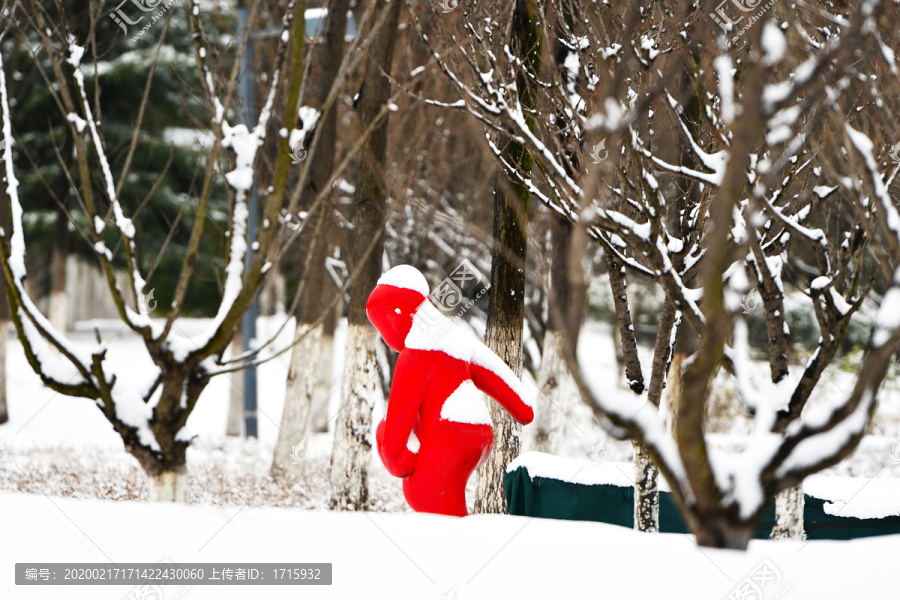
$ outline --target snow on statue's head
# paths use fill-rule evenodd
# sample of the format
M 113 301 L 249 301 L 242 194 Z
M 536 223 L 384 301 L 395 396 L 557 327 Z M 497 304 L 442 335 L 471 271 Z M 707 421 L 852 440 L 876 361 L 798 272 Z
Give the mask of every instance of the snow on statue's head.
M 386 343 L 397 352 L 405 348 L 404 342 L 412 327 L 414 315 L 423 302 L 427 301 L 429 291 L 427 282 L 421 272 L 409 265 L 398 265 L 382 275 L 367 301 L 366 309 L 369 320 L 378 329 Z

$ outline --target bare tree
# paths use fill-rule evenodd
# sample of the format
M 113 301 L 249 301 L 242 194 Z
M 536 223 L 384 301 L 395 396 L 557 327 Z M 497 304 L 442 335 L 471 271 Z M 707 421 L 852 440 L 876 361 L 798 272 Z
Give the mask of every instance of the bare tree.
M 582 278 L 569 282 L 569 243 L 574 227 L 570 221 L 556 214 L 551 214 L 549 230 L 549 264 L 546 284 L 548 309 L 547 325 L 544 334 L 540 368 L 537 384 L 540 391 L 535 423 L 535 450 L 554 454 L 558 452 L 564 435 L 570 401 L 574 391 L 563 350 L 566 325 L 564 312 L 558 307 L 571 306 L 573 310 L 585 304 L 587 287 Z M 566 62 L 571 53 L 564 40 L 578 18 L 570 6 L 565 6 L 553 25 L 552 50 L 555 68 L 560 81 L 571 93 L 578 89 L 580 74 Z M 555 106 L 555 118 L 558 124 L 557 138 L 561 149 L 566 153 L 565 170 L 570 177 L 575 177 L 580 167 L 578 162 L 581 151 L 581 137 L 571 130 L 566 109 L 572 111 L 573 107 Z M 583 110 L 584 106 L 575 106 L 574 110 Z
M 572 223 L 556 215 L 551 215 L 549 261 L 547 288 L 548 317 L 543 339 L 540 367 L 537 380 L 538 394 L 534 436 L 535 450 L 552 454 L 558 453 L 565 435 L 565 427 L 572 397 L 576 394 L 564 355 L 566 325 L 564 315 L 557 307 L 584 305 L 587 287 L 578 280 L 574 286 L 569 282 L 568 243 L 573 231 Z
M 351 286 L 345 347 L 345 364 L 350 366 L 344 373 L 341 396 L 342 405 L 336 422 L 331 467 L 332 492 L 330 502 L 332 509 L 364 510 L 368 503 L 368 468 L 371 457 L 372 411 L 379 397 L 383 399 L 376 356 L 377 332 L 368 321 L 365 308 L 367 298 L 381 273 L 386 205 L 385 167 L 388 123 L 388 103 L 391 97 L 391 83 L 389 79 L 397 35 L 401 3 L 396 1 L 375 0 L 372 16 L 372 31 L 363 81 L 356 104 L 361 126 L 371 132 L 360 154 L 353 204 L 353 229 L 350 236 L 350 262 L 357 275 Z
M 163 320 L 152 320 L 143 299 L 145 281 L 142 274 L 136 225 L 125 213 L 118 199 L 131 160 L 117 178 L 111 171 L 100 125 L 95 117 L 100 93 L 93 30 L 82 41 L 69 34 L 64 15 L 57 15 L 51 28 L 44 7 L 33 1 L 28 11 L 20 7 L 7 24 L 29 23 L 49 61 L 55 84 L 55 101 L 67 117 L 74 140 L 79 175 L 78 202 L 90 226 L 77 232 L 94 250 L 123 324 L 141 337 L 154 366 L 140 381 L 119 380 L 106 362 L 104 347 L 83 348 L 72 343 L 38 311 L 25 288 L 25 243 L 22 226 L 23 208 L 18 200 L 16 172 L 12 159 L 5 162 L 5 181 L 10 203 L 11 227 L 4 231 L 0 252 L 13 319 L 30 365 L 47 386 L 62 394 L 93 399 L 150 478 L 152 499 L 186 500 L 186 453 L 192 437 L 184 426 L 211 377 L 260 363 L 288 349 L 272 349 L 273 337 L 247 353 L 225 361 L 224 354 L 242 317 L 273 267 L 303 229 L 296 201 L 283 202 L 289 184 L 290 148 L 287 137 L 281 137 L 269 194 L 265 199 L 251 259 L 248 245 L 248 201 L 251 188 L 260 175 L 256 173 L 257 152 L 269 135 L 273 116 L 291 126 L 298 111 L 302 58 L 305 2 L 289 2 L 284 8 L 280 36 L 263 108 L 257 126 L 231 125 L 227 118 L 235 96 L 238 67 L 250 28 L 238 47 L 238 61 L 224 77 L 212 61 L 219 52 L 209 45 L 201 26 L 201 7 L 191 0 L 187 5 L 202 93 L 209 108 L 209 127 L 215 141 L 209 153 L 196 206 L 196 214 L 171 306 Z M 196 337 L 183 336 L 176 321 L 191 283 L 210 204 L 212 183 L 220 164 L 231 195 L 228 223 L 228 253 L 221 303 L 206 332 Z M 8 85 L 0 62 L 0 101 L 6 154 L 10 157 L 13 140 Z M 124 290 L 117 281 L 113 268 L 113 254 L 108 245 L 117 238 L 127 267 Z M 151 69 L 138 115 L 128 158 L 135 152 L 153 73 Z M 95 101 L 89 100 L 82 65 L 86 57 L 94 61 Z M 169 22 L 162 21 L 154 64 L 154 70 Z M 103 194 L 96 194 L 91 184 L 95 174 L 100 178 Z M 284 113 L 276 115 L 276 97 L 284 96 Z M 252 19 L 259 3 L 250 7 Z
M 531 176 L 532 160 L 529 150 L 519 141 L 502 135 L 493 137 L 500 154 L 501 166 L 497 172 L 494 193 L 494 204 L 491 287 L 485 343 L 509 365 L 517 375 L 521 375 L 524 314 L 528 215 L 531 193 L 521 179 Z M 514 40 L 509 49 L 524 67 L 519 69 L 510 68 L 508 75 L 515 78 L 517 87 L 511 89 L 511 100 L 527 114 L 535 105 L 541 61 L 543 31 L 540 25 L 542 4 L 533 0 L 518 0 L 504 12 L 511 13 L 511 18 L 503 20 L 510 31 L 503 38 Z M 503 491 L 503 475 L 508 464 L 519 455 L 521 443 L 521 426 L 498 405 L 486 398 L 494 426 L 494 443 L 488 460 L 478 471 L 475 512 L 506 512 L 506 501 Z M 525 121 L 534 121 L 529 114 Z
M 302 475 L 305 462 L 291 459 L 293 448 L 306 442 L 311 431 L 315 396 L 323 378 L 327 378 L 326 385 L 330 385 L 330 360 L 326 362 L 328 373 L 323 373 L 321 356 L 332 350 L 322 342 L 326 327 L 321 318 L 326 282 L 326 265 L 331 219 L 331 188 L 334 177 L 337 108 L 335 103 L 339 71 L 343 62 L 349 0 L 334 0 L 328 4 L 321 41 L 313 46 L 307 83 L 309 102 L 316 108 L 315 151 L 310 159 L 309 174 L 301 198 L 301 206 L 309 212 L 308 225 L 314 233 L 306 238 L 302 247 L 304 295 L 295 312 L 296 321 L 295 336 L 297 341 L 292 352 L 286 387 L 285 401 L 279 436 L 275 448 L 272 469 L 273 475 Z
M 544 86 L 536 122 L 546 124 L 542 107 L 586 103 L 585 116 L 571 109 L 571 128 L 582 131 L 597 166 L 580 178 L 570 176 L 554 130 L 529 126 L 519 104 L 508 101 L 515 82 L 503 76 L 509 56 L 495 54 L 480 62 L 461 60 L 461 67 L 436 50 L 435 58 L 463 95 L 465 111 L 488 126 L 519 140 L 532 152 L 539 177 L 519 177 L 537 199 L 580 226 L 573 265 L 578 265 L 588 239 L 601 243 L 614 266 L 645 275 L 665 290 L 664 325 L 658 333 L 649 387 L 635 361 L 628 377 L 631 393 L 620 393 L 580 370 L 571 340 L 565 352 L 581 393 L 614 433 L 631 437 L 642 445 L 671 486 L 676 501 L 701 545 L 744 548 L 774 495 L 848 455 L 865 433 L 888 362 L 900 343 L 900 328 L 889 316 L 900 293 L 897 213 L 888 191 L 895 176 L 880 172 L 873 139 L 894 127 L 889 116 L 896 99 L 897 71 L 887 34 L 896 27 L 897 15 L 875 0 L 854 13 L 834 14 L 796 3 L 777 7 L 789 24 L 784 31 L 763 19 L 742 31 L 753 35 L 728 51 L 729 41 L 721 37 L 718 51 L 706 41 L 715 37 L 713 23 L 686 5 L 679 14 L 659 5 L 628 13 L 621 27 L 587 18 L 564 39 L 574 51 L 571 62 L 604 97 L 572 94 L 558 83 Z M 872 284 L 886 291 L 854 390 L 846 400 L 818 414 L 804 415 L 804 408 Z M 802 283 L 822 332 L 818 347 L 799 374 L 788 377 L 783 297 L 790 252 L 809 252 L 815 259 L 816 276 Z M 741 455 L 724 456 L 708 444 L 703 425 L 714 377 L 723 367 L 755 425 Z M 661 392 L 679 318 L 699 335 L 698 351 L 685 360 L 673 408 L 674 436 L 667 433 L 653 395 Z M 768 334 L 769 378 L 761 378 L 752 371 L 740 301 L 754 286 L 762 293 Z M 709 90 L 686 107 L 668 84 L 687 72 L 693 89 Z M 624 350 L 630 339 L 624 303 L 617 307 Z M 878 71 L 878 85 L 865 84 L 854 74 Z M 697 165 L 678 164 L 681 149 L 692 155 Z M 850 106 L 873 106 L 861 115 Z M 481 41 L 473 28 L 471 44 Z M 600 59 L 610 68 L 594 68 Z M 731 31 L 731 45 L 741 39 Z

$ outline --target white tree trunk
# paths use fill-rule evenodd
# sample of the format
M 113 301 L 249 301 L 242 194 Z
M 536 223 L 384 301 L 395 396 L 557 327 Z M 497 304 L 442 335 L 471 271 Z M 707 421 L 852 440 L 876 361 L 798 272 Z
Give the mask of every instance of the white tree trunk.
M 804 535 L 804 516 L 805 500 L 801 484 L 783 490 L 776 495 L 776 522 L 769 539 L 776 540 L 802 540 Z
M 572 389 L 570 378 L 563 353 L 561 336 L 555 331 L 547 330 L 545 334 L 537 385 L 541 393 L 538 395 L 534 439 L 534 450 L 555 455 L 561 446 L 564 435 L 568 407 Z
M 279 268 L 274 273 L 269 276 L 260 293 L 260 315 L 283 315 L 285 312 L 285 298 L 286 278 Z
M 334 335 L 323 331 L 319 346 L 318 370 L 313 395 L 312 413 L 313 431 L 317 433 L 327 433 L 329 420 L 328 407 L 331 390 L 333 367 Z
M 667 430 L 674 440 L 676 435 L 676 422 L 677 408 L 676 404 L 681 392 L 682 382 L 681 374 L 686 355 L 682 353 L 674 352 L 672 360 L 669 369 L 668 378 L 666 387 L 663 391 L 661 401 L 661 412 L 663 412 L 665 425 Z
M 635 483 L 634 524 L 635 530 L 649 532 L 659 532 L 659 501 L 658 488 L 659 470 L 653 462 L 644 446 L 633 441 L 633 463 Z M 669 369 L 667 383 L 661 394 L 660 409 L 666 429 L 674 439 L 676 435 L 675 416 L 677 412 L 675 404 L 680 394 L 681 385 L 681 371 L 686 356 L 682 353 L 674 353 Z
M 51 324 L 60 332 L 65 333 L 68 329 L 68 293 L 64 290 L 56 290 L 51 292 L 49 297 L 48 318 Z
M 287 377 L 284 407 L 271 470 L 274 477 L 298 478 L 304 475 L 308 440 L 311 429 L 311 411 L 317 376 L 318 358 L 322 326 L 319 325 L 298 341 L 299 337 L 308 329 L 309 325 L 304 323 L 298 323 L 295 332 L 295 342 L 291 356 L 291 361 Z
M 185 472 L 166 471 L 158 475 L 149 476 L 149 497 L 151 501 L 158 502 L 188 502 L 188 493 L 187 476 Z
M 10 321 L 4 320 L 0 320 L 0 424 L 7 422 L 9 418 L 8 414 L 7 395 L 6 372 L 6 363 L 8 336 Z
M 634 492 L 635 496 L 634 509 L 634 529 L 639 531 L 652 532 L 659 532 L 659 526 L 658 469 L 653 462 L 645 447 L 639 443 L 633 440 L 633 460 L 635 484 Z
M 368 469 L 371 458 L 372 430 L 372 411 L 377 400 L 382 397 L 376 354 L 377 333 L 373 327 L 357 324 L 348 324 L 346 335 L 345 362 L 346 367 L 342 383 L 341 406 L 335 427 L 331 469 L 332 496 L 330 500 L 330 508 L 344 510 L 365 510 L 368 499 Z
M 236 373 L 229 376 L 231 378 L 230 395 L 230 401 L 226 431 L 226 435 L 231 436 L 240 437 L 243 431 L 244 393 L 242 387 L 243 378 L 240 373 Z M 239 327 L 232 340 L 231 351 L 231 357 L 239 355 L 242 351 L 242 337 Z

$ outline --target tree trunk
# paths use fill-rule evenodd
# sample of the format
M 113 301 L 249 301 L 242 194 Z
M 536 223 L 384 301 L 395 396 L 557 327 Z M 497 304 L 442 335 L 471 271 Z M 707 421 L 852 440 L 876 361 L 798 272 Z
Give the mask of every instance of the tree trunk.
M 272 476 L 300 477 L 303 473 L 305 464 L 300 444 L 306 445 L 311 429 L 311 420 L 315 395 L 319 385 L 319 364 L 322 352 L 322 325 L 317 325 L 324 303 L 323 290 L 326 283 L 325 262 L 327 257 L 330 216 L 327 193 L 320 201 L 319 195 L 326 189 L 333 172 L 336 137 L 336 111 L 333 106 L 322 116 L 315 129 L 315 151 L 312 155 L 308 178 L 301 199 L 301 204 L 308 213 L 308 228 L 311 232 L 299 249 L 303 267 L 302 280 L 299 285 L 304 285 L 303 295 L 297 306 L 295 340 L 308 331 L 307 335 L 293 347 L 286 388 L 285 402 L 280 430 L 272 465 Z M 310 88 L 309 103 L 322 109 L 336 78 L 344 52 L 344 40 L 349 0 L 333 0 L 329 5 L 323 32 L 323 42 L 313 48 L 314 57 L 307 82 Z
M 9 418 L 7 399 L 6 368 L 6 363 L 9 327 L 12 319 L 8 297 L 6 291 L 6 282 L 5 271 L 0 267 L 0 424 L 8 422 Z M 10 204 L 5 191 L 0 191 L 0 227 L 7 232 L 12 231 L 10 213 Z
M 524 318 L 526 236 L 529 191 L 508 181 L 504 173 L 498 172 L 495 183 L 491 285 L 485 340 L 485 344 L 493 351 L 520 377 L 522 367 L 522 345 Z M 479 468 L 474 513 L 507 513 L 507 505 L 503 490 L 503 478 L 507 465 L 521 453 L 521 426 L 504 410 L 489 398 L 485 397 L 492 418 L 494 438 L 491 453 L 483 466 Z M 530 172 L 531 158 L 520 146 L 511 152 L 518 157 L 510 163 L 516 165 L 526 163 Z
M 285 401 L 271 471 L 272 477 L 297 479 L 303 476 L 305 469 L 305 451 L 307 447 L 310 430 L 310 415 L 317 374 L 317 361 L 314 356 L 320 346 L 321 326 L 316 326 L 304 337 L 294 344 L 286 385 Z M 308 325 L 299 323 L 294 334 L 298 337 L 307 331 Z
M 491 284 L 485 339 L 485 344 L 502 358 L 518 377 L 521 373 L 527 239 L 527 229 L 530 195 L 528 188 L 518 183 L 501 168 L 495 176 Z M 521 447 L 521 426 L 497 404 L 486 398 L 494 426 L 494 439 L 491 454 L 479 470 L 474 513 L 506 513 L 507 505 L 503 490 L 503 477 L 507 465 L 519 455 Z M 522 67 L 539 76 L 542 40 L 538 7 L 532 0 L 517 0 L 513 13 L 510 38 L 516 55 L 522 59 Z M 508 139 L 501 139 L 504 161 L 526 178 L 530 176 L 533 162 L 531 155 L 522 145 Z M 520 72 L 517 76 L 518 98 L 525 110 L 535 107 L 537 90 L 533 81 Z M 534 116 L 527 116 L 528 127 L 535 129 Z
M 190 441 L 176 440 L 178 430 L 158 423 L 153 427 L 160 449 L 151 449 L 141 443 L 137 434 L 133 428 L 128 429 L 118 421 L 112 425 L 123 438 L 127 451 L 135 457 L 148 477 L 148 497 L 150 501 L 169 502 L 188 502 L 189 498 L 187 476 L 186 451 Z
M 68 217 L 63 211 L 57 211 L 52 248 L 51 267 L 51 286 L 49 299 L 48 316 L 50 322 L 57 330 L 64 333 L 68 328 L 68 298 L 66 288 L 66 266 L 68 254 Z
M 283 315 L 285 311 L 285 288 L 286 284 L 285 277 L 280 267 L 275 267 L 273 272 L 269 276 L 260 293 L 260 314 L 266 316 L 279 315 Z
M 55 213 L 54 236 L 52 242 L 50 278 L 50 292 L 48 304 L 48 318 L 51 324 L 60 332 L 66 332 L 70 323 L 69 299 L 67 292 L 67 261 L 69 254 L 69 218 L 65 208 L 57 207 Z M 67 163 L 62 172 L 53 182 L 53 187 L 56 191 L 56 197 L 61 198 L 65 203 L 70 194 L 70 180 L 64 175 L 71 166 L 74 153 L 74 137 L 70 133 L 68 129 L 64 129 L 60 149 L 61 155 Z
M 575 391 L 564 355 L 565 337 L 573 337 L 568 343 L 577 348 L 577 329 L 566 323 L 568 312 L 576 310 L 583 314 L 587 285 L 570 281 L 569 268 L 570 241 L 575 230 L 571 221 L 552 213 L 550 217 L 549 279 L 547 293 L 549 311 L 542 351 L 541 367 L 538 376 L 539 393 L 535 427 L 535 450 L 552 454 L 559 451 L 564 434 L 570 401 Z M 571 73 L 566 64 L 571 52 L 567 44 L 560 42 L 567 38 L 577 17 L 570 6 L 561 6 L 561 11 L 555 24 L 553 40 L 553 55 L 556 68 L 567 89 L 577 89 L 578 76 Z M 564 126 L 566 114 L 558 109 L 557 116 L 559 128 L 557 139 L 566 156 L 565 169 L 569 177 L 576 178 L 580 176 L 578 147 L 581 148 L 582 137 Z
M 665 415 L 666 419 L 666 429 L 674 439 L 675 434 L 677 430 L 677 422 L 676 418 L 677 412 L 677 401 L 681 394 L 683 365 L 688 356 L 684 353 L 678 351 L 677 346 L 670 367 L 667 386 Z
M 210 379 L 200 374 L 201 369 L 196 365 L 161 361 L 162 376 L 160 396 L 145 430 L 132 425 L 133 419 L 121 419 L 117 409 L 139 402 L 145 402 L 146 398 L 134 397 L 113 402 L 109 396 L 109 388 L 104 388 L 102 401 L 107 417 L 124 442 L 126 451 L 133 455 L 149 478 L 149 497 L 151 501 L 174 502 L 187 502 L 188 498 L 186 454 L 192 440 L 191 436 L 183 435 L 183 429 L 190 413 Z M 133 412 L 132 406 L 125 412 Z
M 319 347 L 318 367 L 313 397 L 312 417 L 313 421 L 312 430 L 316 433 L 327 433 L 330 416 L 328 412 L 333 372 L 334 334 L 340 304 L 326 319 L 322 329 L 322 335 Z M 328 300 L 323 303 L 328 305 Z
M 8 422 L 9 418 L 7 399 L 6 366 L 8 336 L 10 321 L 9 320 L 0 320 L 0 424 Z M 2 301 L 5 305 L 6 301 L 5 296 Z
M 382 397 L 379 381 L 379 372 L 376 357 L 377 332 L 370 326 L 353 324 L 348 326 L 346 340 L 345 363 L 351 366 L 344 376 L 341 395 L 345 401 L 339 412 L 335 428 L 331 477 L 332 487 L 331 508 L 342 510 L 363 510 L 367 508 L 368 494 L 367 476 L 371 457 L 371 447 L 373 438 L 372 423 L 372 411 L 376 402 Z
M 801 484 L 785 489 L 776 495 L 776 522 L 770 536 L 770 540 L 802 540 L 804 536 L 804 519 L 805 499 Z
M 727 549 L 746 550 L 754 532 L 752 525 L 745 523 L 736 523 L 725 516 L 720 514 L 698 516 L 694 514 L 689 514 L 688 519 L 691 531 L 695 534 L 697 546 Z
M 177 471 L 164 471 L 158 474 L 149 476 L 149 500 L 155 502 L 178 502 L 187 503 L 189 499 L 189 494 L 186 470 L 179 470 Z
M 537 382 L 540 393 L 538 397 L 534 439 L 536 451 L 555 454 L 559 451 L 564 434 L 566 415 L 573 389 L 563 353 L 563 342 L 559 333 L 551 329 L 547 329 L 544 339 L 540 368 Z
M 354 199 L 354 227 L 349 239 L 351 266 L 357 272 L 351 287 L 345 355 L 345 371 L 342 386 L 342 404 L 336 425 L 331 466 L 332 495 L 329 505 L 334 509 L 365 510 L 367 502 L 367 470 L 371 458 L 372 428 L 372 409 L 381 392 L 376 356 L 377 332 L 367 320 L 365 304 L 381 273 L 386 202 L 385 169 L 388 123 L 388 113 L 382 110 L 390 98 L 391 86 L 385 74 L 390 74 L 402 2 L 377 0 L 371 21 L 377 29 L 369 33 L 372 38 L 367 58 L 364 79 L 357 101 L 357 107 L 361 128 L 375 127 L 361 150 Z
M 535 427 L 535 450 L 552 454 L 558 453 L 564 435 L 570 401 L 575 393 L 575 388 L 564 357 L 565 336 L 570 335 L 565 324 L 567 308 L 574 302 L 580 302 L 583 294 L 582 286 L 574 286 L 570 284 L 568 273 L 569 242 L 574 228 L 570 222 L 554 215 L 551 219 L 550 230 L 550 250 L 549 281 L 547 293 L 549 307 L 547 327 L 544 337 L 541 364 L 538 376 L 538 387 L 541 392 L 538 397 Z
M 243 382 L 242 373 L 237 373 L 234 379 L 230 379 L 231 383 L 230 390 L 230 400 L 227 424 L 226 429 L 226 435 L 238 437 L 242 436 L 243 431 L 244 395 L 242 387 L 236 381 Z M 239 355 L 242 351 L 242 333 L 241 328 L 237 328 L 232 341 L 232 348 L 231 353 L 232 357 Z
M 474 513 L 507 513 L 507 505 L 503 489 L 503 478 L 507 465 L 521 453 L 521 426 L 504 410 L 498 404 L 486 398 L 492 419 L 494 438 L 491 454 L 486 462 L 478 471 L 478 480 Z M 491 325 L 491 314 L 498 314 L 489 309 L 488 323 L 485 342 L 488 347 L 499 355 L 519 377 L 522 367 L 522 318 L 524 305 L 517 312 L 520 319 L 518 328 L 507 326 Z M 492 285 L 492 289 L 501 293 L 491 295 L 491 305 L 497 295 L 509 298 L 503 292 L 511 288 Z M 505 303 L 510 310 L 504 317 L 515 317 L 515 299 Z M 524 277 L 518 291 L 522 298 L 524 290 Z
M 326 215 L 325 210 L 317 210 L 311 219 L 319 225 L 314 227 L 311 253 L 303 283 L 307 286 L 306 292 L 300 300 L 296 314 L 295 343 L 292 350 L 290 366 L 286 384 L 285 399 L 278 439 L 273 459 L 272 474 L 275 478 L 286 474 L 292 478 L 301 477 L 304 471 L 305 461 L 297 459 L 298 451 L 294 450 L 300 444 L 306 444 L 311 428 L 311 416 L 313 408 L 314 394 L 318 381 L 318 370 L 321 352 L 322 324 L 315 324 L 322 306 L 322 292 L 325 274 L 325 255 L 326 247 L 324 226 Z
M 628 301 L 625 266 L 614 255 L 607 253 L 606 260 L 611 290 L 615 304 L 625 372 L 628 387 L 636 394 L 640 395 L 647 389 L 638 353 L 638 348 Z M 634 501 L 634 526 L 636 530 L 654 533 L 659 531 L 658 467 L 654 464 L 645 446 L 633 439 Z M 655 348 L 653 368 L 647 400 L 655 406 L 659 405 L 661 390 L 660 382 L 664 379 L 670 346 L 671 330 L 676 315 L 675 306 L 667 302 L 661 311 Z
M 635 483 L 634 514 L 634 530 L 654 533 L 659 531 L 659 514 L 658 469 L 644 446 L 640 443 L 633 440 L 633 462 Z
M 659 471 L 644 445 L 636 440 L 632 440 L 633 450 L 634 486 L 634 528 L 639 531 L 660 532 L 659 515 L 659 498 L 658 483 Z M 661 308 L 654 350 L 652 368 L 647 398 L 652 405 L 659 408 L 673 351 L 672 335 L 677 332 L 680 316 L 673 302 L 667 297 Z

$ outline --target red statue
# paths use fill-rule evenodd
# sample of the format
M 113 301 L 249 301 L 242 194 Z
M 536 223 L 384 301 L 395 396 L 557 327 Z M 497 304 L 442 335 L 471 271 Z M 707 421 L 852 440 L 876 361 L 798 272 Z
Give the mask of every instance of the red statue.
M 390 474 L 403 478 L 404 497 L 414 511 L 466 516 L 465 487 L 470 475 L 487 460 L 493 441 L 491 418 L 480 392 L 493 396 L 519 423 L 528 424 L 534 419 L 533 409 L 526 399 L 522 383 L 502 360 L 473 335 L 440 313 L 429 300 L 427 281 L 415 267 L 401 265 L 390 270 L 381 277 L 367 302 L 367 315 L 389 346 L 400 353 L 395 368 L 386 416 L 377 426 L 376 439 L 379 456 Z

